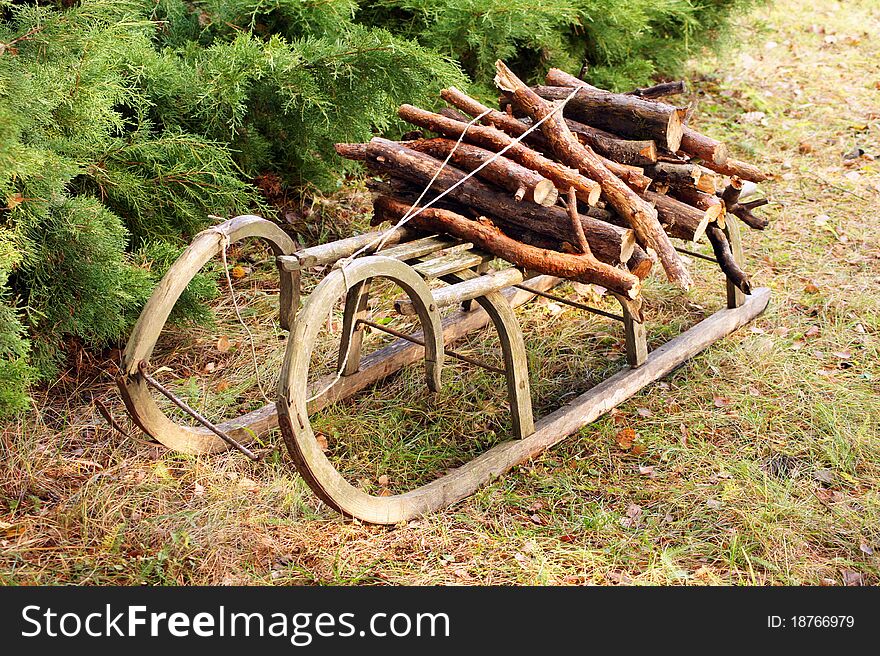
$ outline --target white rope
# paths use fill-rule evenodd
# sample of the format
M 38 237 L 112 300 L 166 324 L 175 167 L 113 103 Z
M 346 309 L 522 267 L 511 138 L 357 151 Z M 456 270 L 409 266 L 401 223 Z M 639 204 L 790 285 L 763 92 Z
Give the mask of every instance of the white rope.
M 568 96 L 564 99 L 548 114 L 534 123 L 524 132 L 483 163 L 426 204 L 413 211 L 431 188 L 464 139 L 468 129 L 493 110 L 488 109 L 481 113 L 466 124 L 452 149 L 420 195 L 398 222 L 385 231 L 374 240 L 356 251 L 351 255 L 338 261 L 335 266 L 341 270 L 346 289 L 348 285 L 345 279 L 345 268 L 358 256 L 376 246 L 375 254 L 381 250 L 395 231 L 436 203 L 479 172 L 502 156 L 510 149 L 521 142 L 532 132 L 541 126 L 544 122 L 563 109 L 568 102 L 576 95 L 579 89 L 575 87 Z M 317 393 L 307 399 L 307 403 L 321 397 L 340 381 L 347 364 L 351 348 L 351 344 L 356 322 L 352 321 L 351 329 L 347 338 L 346 352 L 333 380 Z
M 223 266 L 231 297 L 234 309 L 239 322 L 247 333 L 255 374 L 255 381 L 260 393 L 265 401 L 269 404 L 274 403 L 269 398 L 261 384 L 259 374 L 259 367 L 255 347 L 255 341 L 251 331 L 243 319 L 237 302 L 229 269 L 227 258 L 227 250 L 231 243 L 230 236 L 216 228 L 210 229 L 221 236 L 221 249 L 220 249 Z

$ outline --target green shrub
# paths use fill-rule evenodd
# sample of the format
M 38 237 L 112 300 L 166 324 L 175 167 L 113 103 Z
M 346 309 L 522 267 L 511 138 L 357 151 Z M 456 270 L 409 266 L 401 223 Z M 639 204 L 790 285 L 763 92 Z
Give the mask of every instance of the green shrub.
M 586 57 L 594 82 L 614 86 L 645 82 L 657 70 L 670 70 L 688 46 L 715 29 L 737 0 L 635 0 L 631 2 L 549 0 L 537 6 L 523 0 L 123 0 L 55 0 L 55 4 L 0 0 L 0 416 L 26 408 L 28 385 L 56 374 L 71 338 L 92 349 L 124 339 L 157 279 L 194 234 L 208 225 L 208 216 L 250 212 L 272 213 L 250 183 L 260 172 L 273 172 L 290 184 L 332 189 L 354 165 L 337 158 L 332 147 L 335 141 L 367 140 L 375 131 L 400 131 L 394 110 L 402 101 L 436 106 L 438 89 L 449 84 L 468 85 L 463 68 L 475 82 L 474 91 L 489 96 L 493 60 L 504 57 L 529 79 L 537 79 L 550 64 L 576 70 Z M 199 277 L 174 311 L 178 321 L 204 321 L 210 317 L 203 302 L 216 290 L 209 278 Z

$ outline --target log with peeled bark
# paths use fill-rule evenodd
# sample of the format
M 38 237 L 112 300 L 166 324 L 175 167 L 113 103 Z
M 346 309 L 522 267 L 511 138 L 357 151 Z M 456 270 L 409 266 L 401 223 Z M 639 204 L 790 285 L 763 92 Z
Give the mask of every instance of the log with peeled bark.
M 642 196 L 654 205 L 657 210 L 660 222 L 667 234 L 680 239 L 697 242 L 702 238 L 708 226 L 714 222 L 722 215 L 724 210 L 721 204 L 711 205 L 705 209 L 698 209 L 666 195 L 660 194 L 647 190 Z
M 672 95 L 681 95 L 687 93 L 687 87 L 683 80 L 661 83 L 643 88 L 637 88 L 629 92 L 625 95 L 633 95 L 644 98 L 653 100 Z
M 427 154 L 415 151 L 395 142 L 375 137 L 367 146 L 367 165 L 374 170 L 412 182 L 424 188 L 436 175 L 429 198 L 456 187 L 444 197 L 494 217 L 510 228 L 520 227 L 547 235 L 561 242 L 571 239 L 571 224 L 566 210 L 558 206 L 544 207 L 533 204 L 518 203 L 506 194 L 496 190 L 472 177 L 465 180 L 465 173 L 449 165 L 441 169 L 442 162 Z M 612 264 L 624 263 L 631 257 L 635 243 L 633 232 L 581 214 L 581 220 L 593 254 L 601 261 Z
M 496 83 L 502 90 L 512 94 L 517 104 L 536 121 L 547 118 L 541 127 L 555 155 L 562 161 L 577 168 L 599 182 L 608 201 L 621 216 L 627 220 L 638 236 L 642 245 L 655 251 L 670 281 L 686 289 L 690 287 L 692 279 L 658 220 L 657 211 L 647 203 L 609 171 L 591 148 L 580 143 L 571 132 L 559 112 L 521 81 L 500 59 L 496 64 Z
M 598 284 L 629 299 L 636 299 L 640 290 L 640 279 L 624 270 L 599 261 L 590 254 L 572 255 L 537 248 L 522 243 L 507 236 L 487 219 L 475 221 L 450 211 L 428 208 L 409 221 L 414 227 L 442 232 L 470 242 L 479 248 L 524 269 L 590 284 Z M 396 223 L 410 210 L 408 204 L 386 196 L 378 196 L 374 202 L 374 213 Z
M 517 143 L 507 134 L 491 126 L 473 125 L 468 127 L 462 122 L 405 104 L 398 109 L 399 118 L 447 137 L 457 139 L 465 132 L 465 141 L 489 150 L 500 152 L 504 147 L 511 146 L 505 152 L 505 156 L 530 169 L 536 171 L 554 182 L 558 188 L 566 189 L 574 185 L 579 200 L 589 205 L 596 205 L 602 189 L 598 183 L 565 166 L 546 157 L 521 143 Z
M 751 294 L 751 284 L 748 276 L 735 261 L 729 242 L 723 230 L 715 226 L 710 225 L 706 231 L 706 235 L 709 241 L 712 246 L 715 257 L 721 269 L 730 281 L 745 294 Z
M 700 156 L 703 160 L 702 165 L 711 170 L 724 175 L 733 176 L 756 183 L 766 181 L 770 176 L 755 165 L 732 158 L 727 158 L 721 163 L 710 161 Z
M 556 205 L 559 194 L 553 182 L 538 173 L 502 156 L 493 159 L 494 153 L 470 144 L 460 143 L 444 138 L 415 141 L 407 145 L 412 148 L 441 160 L 450 157 L 450 161 L 460 168 L 470 172 L 478 169 L 478 176 L 514 193 L 515 201 L 524 200 L 544 206 Z

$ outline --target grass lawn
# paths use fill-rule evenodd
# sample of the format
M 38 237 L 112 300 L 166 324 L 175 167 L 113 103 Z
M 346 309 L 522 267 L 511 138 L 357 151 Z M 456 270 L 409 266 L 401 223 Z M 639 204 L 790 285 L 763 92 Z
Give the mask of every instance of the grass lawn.
M 735 154 L 777 173 L 761 190 L 775 203 L 759 211 L 773 218 L 767 232 L 743 230 L 748 268 L 755 283 L 773 288 L 771 306 L 763 316 L 580 433 L 443 512 L 392 529 L 345 521 L 318 501 L 297 475 L 277 434 L 265 443 L 266 462 L 252 464 L 236 452 L 198 458 L 171 453 L 134 435 L 128 439 L 106 426 L 90 400 L 102 397 L 121 421 L 125 414 L 107 376 L 111 362 L 84 361 L 35 399 L 34 413 L 0 433 L 0 582 L 8 584 L 786 584 L 876 584 L 880 578 L 880 72 L 880 9 L 875 0 L 778 2 L 741 19 L 739 49 L 693 62 L 689 78 L 698 104 L 696 127 L 730 143 Z M 420 368 L 407 369 L 376 391 L 324 411 L 312 421 L 327 439 L 329 454 L 367 490 L 400 492 L 472 457 L 509 434 L 503 384 L 492 374 L 455 361 L 443 372 L 444 389 L 435 399 L 426 394 Z M 518 310 L 530 353 L 535 410 L 542 415 L 623 366 L 621 326 L 551 303 L 534 303 Z M 246 340 L 226 293 L 220 296 L 216 327 L 168 331 L 153 362 L 166 368 L 160 377 L 212 417 L 232 416 L 262 405 Z M 255 334 L 262 386 L 272 396 L 285 342 L 275 323 L 273 263 L 257 250 L 231 250 L 237 265 L 236 295 Z M 654 277 L 646 292 L 650 340 L 658 344 L 722 306 L 724 290 L 717 272 L 694 260 L 698 288 L 685 297 Z M 362 227 L 365 195 L 354 189 L 339 200 L 322 200 L 315 212 Z M 456 348 L 487 360 L 497 357 L 497 339 L 487 330 Z M 332 320 L 314 363 L 331 366 L 340 322 Z M 375 318 L 389 315 L 390 290 L 371 307 Z M 365 348 L 381 347 L 385 338 L 371 333 Z M 620 439 L 625 428 L 636 433 L 632 446 Z M 573 299 L 590 291 L 563 287 Z

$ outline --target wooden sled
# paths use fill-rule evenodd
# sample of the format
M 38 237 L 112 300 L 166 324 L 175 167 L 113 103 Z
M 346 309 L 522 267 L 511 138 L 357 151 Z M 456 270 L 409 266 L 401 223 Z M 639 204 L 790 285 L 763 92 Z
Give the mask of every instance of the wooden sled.
M 118 381 L 129 415 L 142 430 L 170 448 L 190 454 L 213 453 L 233 446 L 249 453 L 239 442 L 248 442 L 279 426 L 299 472 L 322 501 L 348 516 L 376 524 L 393 524 L 441 509 L 474 493 L 480 486 L 571 435 L 760 314 L 770 301 L 770 289 L 758 288 L 748 297 L 727 281 L 727 306 L 657 349 L 648 353 L 644 324 L 631 314 L 625 301 L 620 316 L 575 304 L 624 323 L 628 367 L 536 422 L 533 416 L 525 345 L 513 308 L 549 291 L 563 280 L 547 276 L 534 276 L 513 267 L 489 271 L 486 264 L 493 258 L 451 238 L 396 229 L 380 254 L 366 253 L 332 269 L 300 306 L 300 273 L 307 268 L 333 266 L 376 240 L 376 232 L 297 251 L 289 237 L 271 222 L 252 216 L 241 216 L 199 234 L 161 281 L 138 320 L 124 354 L 124 374 Z M 452 343 L 492 322 L 499 336 L 511 413 L 513 437 L 438 479 L 406 493 L 384 497 L 369 495 L 345 480 L 320 448 L 308 417 L 331 403 L 351 396 L 408 365 L 424 360 L 427 388 L 439 391 L 442 365 Z M 280 279 L 280 324 L 291 331 L 280 376 L 276 403 L 217 425 L 191 411 L 202 427 L 180 425 L 164 414 L 155 402 L 150 388 L 163 389 L 149 374 L 149 358 L 175 301 L 201 267 L 229 243 L 252 237 L 267 241 L 276 256 Z M 418 316 L 422 332 L 407 336 L 366 320 L 366 307 L 372 279 L 387 278 L 402 288 L 407 296 L 394 305 L 401 314 Z M 330 375 L 308 385 L 310 357 L 319 334 L 339 298 L 345 297 L 339 364 L 341 375 Z M 398 334 L 399 339 L 363 358 L 360 351 L 365 327 Z M 742 250 L 737 222 L 731 215 L 725 228 L 735 260 L 742 262 Z M 462 309 L 441 320 L 440 309 L 457 305 Z M 428 280 L 442 280 L 447 286 L 431 290 Z

